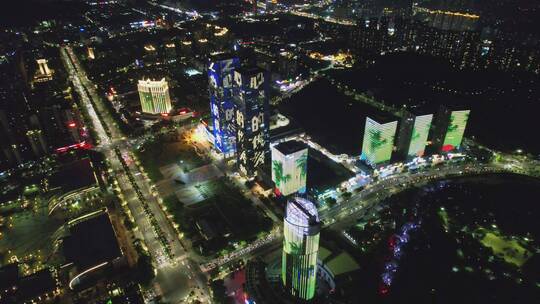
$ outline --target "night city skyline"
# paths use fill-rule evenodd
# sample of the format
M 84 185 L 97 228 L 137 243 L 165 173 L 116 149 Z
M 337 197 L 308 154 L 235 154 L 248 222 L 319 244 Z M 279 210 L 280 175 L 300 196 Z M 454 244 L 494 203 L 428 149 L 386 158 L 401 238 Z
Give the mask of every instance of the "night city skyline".
M 538 114 L 540 110 L 540 2 L 522 0 L 23 0 L 6 2 L 0 12 L 0 304 L 46 303 L 80 304 L 256 304 L 533 303 L 540 302 L 540 150 Z

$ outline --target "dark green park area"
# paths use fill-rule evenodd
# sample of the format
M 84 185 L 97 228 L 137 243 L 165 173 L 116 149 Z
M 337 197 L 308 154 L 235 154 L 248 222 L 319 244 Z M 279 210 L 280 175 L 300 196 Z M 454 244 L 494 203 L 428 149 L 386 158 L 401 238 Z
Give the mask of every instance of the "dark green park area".
M 235 248 L 234 244 L 240 245 L 255 239 L 262 233 L 270 231 L 272 227 L 272 221 L 257 207 L 248 199 L 225 177 L 219 179 L 201 183 L 198 187 L 206 199 L 192 207 L 187 207 L 174 196 L 167 197 L 164 202 L 181 232 L 193 241 L 194 248 L 198 248 L 203 255 L 210 256 L 219 253 L 223 254 Z

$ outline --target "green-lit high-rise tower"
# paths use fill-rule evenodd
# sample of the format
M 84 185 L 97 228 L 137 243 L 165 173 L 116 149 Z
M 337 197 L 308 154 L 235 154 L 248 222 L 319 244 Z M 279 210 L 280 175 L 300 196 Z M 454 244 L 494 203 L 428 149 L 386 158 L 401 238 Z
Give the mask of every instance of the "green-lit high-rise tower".
M 282 281 L 285 289 L 294 297 L 302 301 L 307 301 L 314 298 L 316 289 L 317 267 L 317 260 L 319 245 L 320 222 L 318 217 L 318 213 L 315 205 L 306 199 L 295 197 L 288 202 L 286 210 L 286 216 L 284 220 L 284 240 L 282 262 Z

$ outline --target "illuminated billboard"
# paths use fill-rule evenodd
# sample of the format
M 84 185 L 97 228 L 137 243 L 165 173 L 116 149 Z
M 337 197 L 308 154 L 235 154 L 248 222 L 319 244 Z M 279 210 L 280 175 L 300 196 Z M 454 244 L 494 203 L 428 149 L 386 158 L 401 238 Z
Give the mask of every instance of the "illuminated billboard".
M 425 149 L 427 142 L 433 117 L 433 114 L 417 116 L 416 115 L 411 136 L 408 152 L 408 156 L 413 157 L 420 157 L 424 155 Z
M 240 172 L 245 176 L 254 176 L 257 169 L 265 164 L 265 154 L 268 150 L 269 140 L 269 118 L 267 114 L 268 100 L 266 90 L 266 84 L 263 70 L 259 68 L 239 68 L 234 73 L 234 98 L 236 113 L 235 119 L 237 164 Z
M 398 122 L 394 121 L 385 123 L 379 123 L 371 118 L 367 117 L 364 132 L 361 159 L 364 160 L 369 164 L 373 166 L 389 161 L 392 155 L 396 131 Z
M 208 71 L 209 86 L 210 102 L 211 118 L 213 126 L 214 143 L 214 147 L 226 155 L 230 155 L 234 151 L 235 145 L 234 112 L 234 105 L 232 99 L 232 84 L 233 72 L 239 65 L 239 59 L 234 57 L 224 57 L 214 58 L 209 62 Z
M 286 212 L 286 216 L 284 220 L 284 235 L 282 259 L 282 282 L 284 287 L 292 296 L 301 300 L 310 300 L 315 296 L 317 275 L 317 259 L 319 246 L 320 228 L 320 223 L 316 206 L 311 202 L 302 198 L 297 197 L 287 202 Z
M 470 112 L 470 110 L 463 110 L 459 111 L 452 111 L 450 115 L 450 119 L 442 147 L 442 151 L 445 152 L 451 151 L 460 147 L 462 142 L 463 137 L 467 124 Z
M 276 145 L 271 148 L 272 162 L 272 180 L 274 181 L 276 188 L 276 193 L 286 196 L 298 192 L 303 194 L 306 190 L 307 164 L 308 154 L 308 150 L 306 145 L 300 142 L 294 141 L 290 141 Z

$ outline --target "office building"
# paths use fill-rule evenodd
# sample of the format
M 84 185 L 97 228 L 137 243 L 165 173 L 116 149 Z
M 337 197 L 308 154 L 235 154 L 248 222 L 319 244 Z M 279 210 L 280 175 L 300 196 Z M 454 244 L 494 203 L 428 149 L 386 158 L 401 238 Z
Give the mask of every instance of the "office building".
M 394 141 L 398 123 L 392 118 L 389 120 L 382 120 L 382 118 L 377 120 L 367 117 L 365 124 L 361 158 L 365 162 L 373 167 L 390 161 L 394 145 Z
M 172 107 L 169 93 L 169 89 L 167 81 L 163 78 L 162 80 L 156 81 L 148 79 L 149 80 L 139 80 L 138 85 L 138 90 L 141 104 L 142 112 L 150 114 L 163 114 L 171 112 Z
M 420 157 L 424 155 L 427 143 L 433 116 L 432 114 L 418 115 L 417 113 L 413 113 L 406 111 L 400 122 L 399 130 L 396 142 L 396 160 L 405 160 L 417 157 Z
M 257 169 L 265 163 L 266 155 L 269 143 L 269 130 L 268 101 L 266 89 L 265 71 L 257 67 L 251 67 L 249 68 L 238 68 L 234 73 L 234 100 L 236 112 L 235 122 L 236 124 L 236 151 L 238 168 L 243 175 L 250 177 L 254 176 Z
M 470 110 L 464 109 L 457 107 L 441 106 L 437 115 L 432 137 L 433 147 L 433 153 L 450 152 L 459 149 L 461 146 L 464 134 L 467 124 L 470 112 Z
M 233 74 L 235 69 L 239 67 L 239 59 L 231 56 L 222 54 L 211 58 L 209 63 L 208 70 L 211 119 L 213 127 L 214 147 L 227 157 L 234 155 L 236 137 L 236 133 L 234 121 L 233 84 Z
M 311 202 L 302 198 L 296 197 L 289 201 L 286 208 L 286 216 L 284 220 L 284 240 L 282 260 L 282 283 L 287 292 L 295 298 L 301 301 L 310 300 L 315 297 L 317 273 L 317 260 L 319 244 L 320 231 L 321 227 L 316 206 Z
M 305 193 L 306 187 L 308 149 L 306 144 L 296 141 L 287 141 L 273 146 L 271 149 L 272 163 L 272 179 L 275 185 L 276 193 L 285 196 L 295 193 Z

